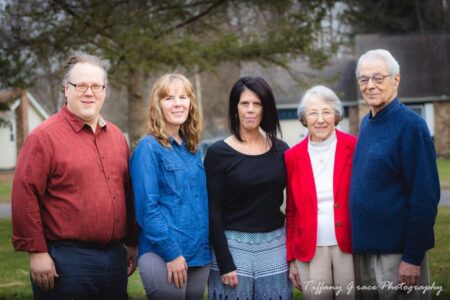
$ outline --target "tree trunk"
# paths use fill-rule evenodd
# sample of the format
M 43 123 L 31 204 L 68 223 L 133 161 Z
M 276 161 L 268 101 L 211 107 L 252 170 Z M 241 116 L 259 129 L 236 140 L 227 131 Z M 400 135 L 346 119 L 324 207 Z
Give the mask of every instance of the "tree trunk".
M 17 154 L 18 156 L 24 141 L 28 134 L 29 124 L 29 117 L 28 113 L 29 107 L 29 100 L 27 94 L 27 90 L 22 90 L 21 99 L 20 105 L 16 111 L 16 119 L 17 117 L 16 126 L 16 146 Z
M 139 69 L 132 69 L 130 73 L 128 85 L 128 131 L 130 146 L 133 150 L 135 146 L 144 132 L 146 127 L 147 107 L 146 102 L 144 98 L 143 88 L 144 84 L 144 74 L 143 70 Z

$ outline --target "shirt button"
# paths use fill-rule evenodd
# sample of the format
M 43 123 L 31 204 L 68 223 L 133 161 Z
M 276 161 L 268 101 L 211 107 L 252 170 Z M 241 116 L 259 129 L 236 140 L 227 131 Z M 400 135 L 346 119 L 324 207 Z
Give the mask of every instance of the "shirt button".
M 341 226 L 341 222 L 338 221 L 335 223 L 336 227 L 340 227 Z
M 335 203 L 334 206 L 335 208 L 339 208 L 339 203 Z

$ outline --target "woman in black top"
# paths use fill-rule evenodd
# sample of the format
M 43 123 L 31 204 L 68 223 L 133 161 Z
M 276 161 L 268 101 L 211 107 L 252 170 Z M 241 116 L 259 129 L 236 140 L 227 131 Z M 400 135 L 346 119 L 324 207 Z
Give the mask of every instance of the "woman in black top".
M 229 118 L 232 135 L 224 140 L 216 143 L 209 148 L 205 158 L 205 164 L 209 201 L 210 225 L 210 236 L 214 252 L 209 282 L 209 299 L 291 299 L 292 290 L 288 275 L 288 266 L 286 261 L 284 215 L 280 210 L 283 200 L 283 191 L 286 185 L 285 167 L 283 158 L 284 152 L 288 148 L 287 144 L 276 138 L 277 131 L 281 132 L 273 94 L 271 88 L 261 77 L 243 77 L 236 82 L 231 91 L 229 101 Z

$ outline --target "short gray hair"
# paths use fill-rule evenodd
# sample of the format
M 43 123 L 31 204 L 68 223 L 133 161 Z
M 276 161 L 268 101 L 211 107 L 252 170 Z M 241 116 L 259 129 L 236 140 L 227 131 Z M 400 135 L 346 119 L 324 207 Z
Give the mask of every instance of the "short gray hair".
M 62 90 L 64 93 L 64 84 L 69 82 L 69 78 L 70 72 L 77 63 L 88 63 L 99 67 L 103 70 L 104 74 L 104 84 L 108 84 L 107 71 L 109 67 L 109 63 L 97 56 L 91 55 L 83 52 L 79 52 L 69 57 L 64 67 L 64 72 L 62 86 Z
M 396 75 L 401 73 L 400 72 L 400 68 L 399 64 L 389 51 L 388 51 L 384 49 L 375 49 L 377 50 L 372 50 L 368 51 L 359 58 L 356 69 L 356 76 L 358 79 L 359 75 L 359 70 L 361 66 L 362 63 L 368 60 L 375 59 L 382 59 L 386 64 L 388 68 L 388 71 L 391 76 L 391 78 Z
M 316 96 L 324 100 L 328 104 L 332 107 L 335 112 L 335 126 L 342 120 L 343 116 L 343 107 L 342 103 L 337 95 L 329 88 L 321 85 L 317 85 L 307 90 L 303 96 L 300 102 L 297 110 L 297 114 L 299 119 L 302 124 L 306 127 L 306 109 L 308 100 L 312 97 Z

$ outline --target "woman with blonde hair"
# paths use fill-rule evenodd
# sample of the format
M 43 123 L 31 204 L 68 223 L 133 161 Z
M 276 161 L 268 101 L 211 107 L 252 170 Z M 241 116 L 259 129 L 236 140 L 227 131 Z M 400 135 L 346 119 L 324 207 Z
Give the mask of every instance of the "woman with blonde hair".
M 130 171 L 135 199 L 136 218 L 140 227 L 138 263 L 141 277 L 148 299 L 202 299 L 209 274 L 209 264 L 211 258 L 208 235 L 208 203 L 205 173 L 197 146 L 200 137 L 201 125 L 200 115 L 191 82 L 181 74 L 167 74 L 158 79 L 151 91 L 146 134 L 139 142 L 131 158 Z

